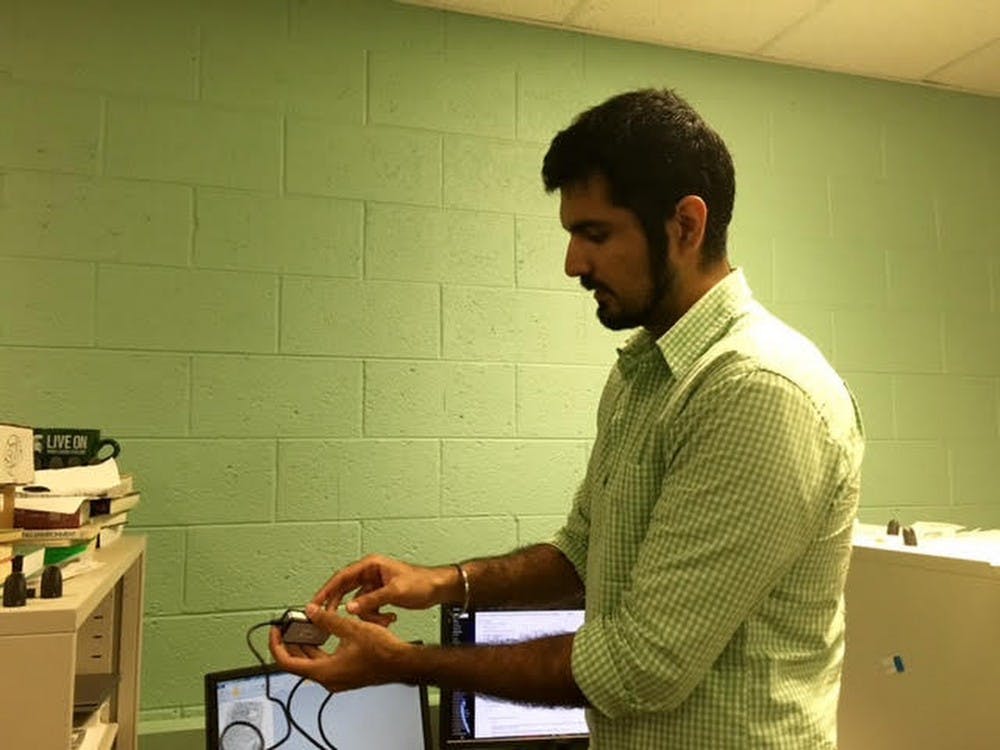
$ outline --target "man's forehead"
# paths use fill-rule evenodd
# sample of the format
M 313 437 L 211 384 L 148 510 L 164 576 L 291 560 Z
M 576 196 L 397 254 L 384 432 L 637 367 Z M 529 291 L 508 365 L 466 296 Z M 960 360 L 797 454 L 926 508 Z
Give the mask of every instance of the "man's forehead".
M 598 172 L 586 176 L 582 178 L 571 181 L 560 187 L 560 193 L 562 197 L 574 199 L 583 197 L 608 198 L 610 193 L 607 178 L 602 174 Z
M 615 207 L 610 200 L 606 182 L 602 176 L 585 181 L 569 184 L 560 189 L 560 220 L 565 228 L 582 223 L 593 223 L 610 221 L 615 213 Z

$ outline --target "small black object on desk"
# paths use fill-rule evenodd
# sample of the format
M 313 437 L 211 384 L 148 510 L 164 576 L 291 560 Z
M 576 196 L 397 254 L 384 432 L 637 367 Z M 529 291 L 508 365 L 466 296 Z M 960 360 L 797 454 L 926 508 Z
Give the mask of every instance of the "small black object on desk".
M 14 556 L 12 563 L 12 573 L 6 577 L 3 587 L 3 607 L 21 607 L 26 605 L 27 595 L 27 584 L 26 579 L 22 571 L 22 558 L 19 556 Z
M 40 595 L 42 599 L 57 598 L 62 597 L 63 589 L 63 582 L 60 568 L 56 565 L 48 565 L 44 569 L 41 579 L 41 588 Z

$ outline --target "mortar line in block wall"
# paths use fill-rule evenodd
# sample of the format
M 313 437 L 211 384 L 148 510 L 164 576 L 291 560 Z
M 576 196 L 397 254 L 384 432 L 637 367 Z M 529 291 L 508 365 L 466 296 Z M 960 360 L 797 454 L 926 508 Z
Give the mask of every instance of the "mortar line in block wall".
M 366 48 L 363 52 L 363 59 L 362 74 L 363 78 L 361 90 L 362 96 L 362 126 L 367 126 L 370 121 L 369 109 L 371 98 L 370 90 L 371 80 L 370 68 L 371 62 L 371 51 Z
M 107 137 L 108 105 L 108 96 L 101 96 L 100 100 L 98 130 L 98 137 L 96 146 L 95 165 L 95 176 L 102 177 L 105 173 L 105 165 Z
M 274 524 L 277 520 L 277 510 L 278 498 L 280 490 L 280 447 L 281 441 L 280 437 L 273 438 L 274 452 L 274 483 L 270 506 L 270 521 Z
M 288 193 L 287 178 L 288 133 L 288 117 L 287 113 L 283 113 L 280 117 L 279 122 L 279 153 L 278 178 L 278 188 L 279 196 L 283 197 L 287 197 Z
M 203 76 L 203 68 L 202 63 L 204 55 L 204 36 L 202 24 L 196 25 L 196 55 L 194 63 L 195 67 L 194 95 L 196 101 L 203 101 L 204 97 L 203 92 L 204 87 Z
M 368 279 L 367 258 L 368 215 L 369 213 L 369 201 L 361 201 L 361 224 L 360 228 L 361 232 L 360 245 L 360 270 L 361 280 L 364 281 Z
M 191 268 L 195 268 L 195 246 L 197 238 L 198 228 L 198 202 L 199 190 L 198 186 L 192 186 L 189 193 L 189 206 L 190 228 L 187 251 L 187 267 Z
M 193 399 L 194 369 L 195 355 L 189 355 L 187 358 L 187 397 L 188 410 L 187 419 L 187 435 L 190 436 L 194 434 L 193 423 L 193 418 L 194 406 Z
M 443 516 L 444 478 L 444 472 L 443 468 L 444 462 L 444 439 L 438 439 L 438 470 L 437 474 L 438 484 L 438 517 Z

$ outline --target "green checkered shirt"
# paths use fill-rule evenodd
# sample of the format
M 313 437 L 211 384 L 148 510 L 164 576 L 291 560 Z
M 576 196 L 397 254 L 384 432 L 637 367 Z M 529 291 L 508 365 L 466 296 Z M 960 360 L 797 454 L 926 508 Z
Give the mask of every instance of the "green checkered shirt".
M 844 645 L 843 590 L 851 547 L 851 529 L 858 502 L 863 440 L 860 418 L 849 391 L 815 346 L 755 303 L 741 271 L 736 270 L 710 290 L 658 341 L 642 330 L 621 350 L 599 403 L 597 436 L 587 471 L 566 523 L 552 541 L 575 566 L 586 586 L 586 621 L 573 640 L 572 674 L 594 708 L 588 710 L 592 750 L 708 750 L 764 748 L 820 749 L 836 747 L 836 710 Z

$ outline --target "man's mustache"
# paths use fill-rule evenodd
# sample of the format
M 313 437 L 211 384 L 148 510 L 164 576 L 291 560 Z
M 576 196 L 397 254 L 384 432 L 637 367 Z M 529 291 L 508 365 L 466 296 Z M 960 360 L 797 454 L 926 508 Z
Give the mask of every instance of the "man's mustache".
M 590 276 L 582 276 L 580 279 L 580 283 L 583 288 L 588 291 L 595 291 L 610 292 L 604 285 L 596 283 Z

